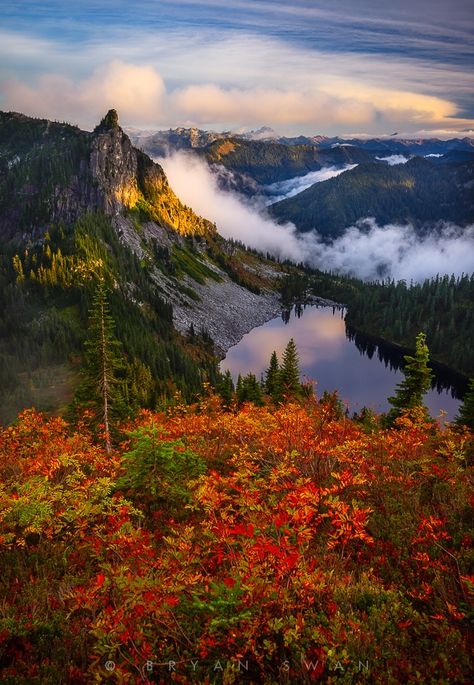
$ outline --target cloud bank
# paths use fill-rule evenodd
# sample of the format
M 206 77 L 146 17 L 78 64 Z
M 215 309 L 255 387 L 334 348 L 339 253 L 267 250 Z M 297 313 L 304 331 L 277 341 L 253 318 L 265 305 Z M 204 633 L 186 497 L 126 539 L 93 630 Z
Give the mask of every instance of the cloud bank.
M 217 179 L 205 162 L 191 154 L 179 152 L 159 161 L 165 169 L 171 185 L 180 198 L 198 213 L 215 222 L 219 231 L 224 237 L 236 239 L 253 248 L 298 262 L 305 262 L 314 267 L 354 276 L 367 280 L 389 278 L 419 281 L 441 274 L 474 273 L 474 225 L 464 228 L 450 224 L 440 225 L 421 237 L 410 224 L 379 226 L 372 218 L 364 219 L 347 228 L 343 235 L 329 243 L 324 243 L 316 232 L 298 234 L 293 224 L 278 225 L 267 213 L 237 194 L 221 190 Z M 289 193 L 299 179 L 293 179 L 288 182 Z
M 229 125 L 233 128 L 240 126 L 257 126 L 267 121 L 281 129 L 315 125 L 324 128 L 330 125 L 338 127 L 370 126 L 383 120 L 388 126 L 402 120 L 446 121 L 457 113 L 456 105 L 442 98 L 407 91 L 376 89 L 350 80 L 330 82 L 308 83 L 301 87 L 286 85 L 255 85 L 247 87 L 224 86 L 214 83 L 202 83 L 173 88 L 167 87 L 161 73 L 151 64 L 138 64 L 115 59 L 95 69 L 88 76 L 73 78 L 56 72 L 42 73 L 33 84 L 17 78 L 5 79 L 1 85 L 3 108 L 54 119 L 62 117 L 92 126 L 111 107 L 116 108 L 124 121 L 131 125 L 181 124 L 202 126 Z
M 473 128 L 462 104 L 472 90 L 474 78 L 464 67 L 452 64 L 430 64 L 422 60 L 392 54 L 374 64 L 372 53 L 346 52 L 343 46 L 336 52 L 250 32 L 220 31 L 206 27 L 194 33 L 182 27 L 155 32 L 145 27 L 135 28 L 132 23 L 129 27 L 101 27 L 100 34 L 74 46 L 62 35 L 39 37 L 6 29 L 0 31 L 0 107 L 37 116 L 61 118 L 91 129 L 109 107 L 116 107 L 126 125 L 160 128 L 195 125 L 213 128 L 251 128 L 270 123 L 282 134 L 310 133 L 345 134 L 349 130 L 370 131 L 378 134 L 393 130 L 448 129 Z
M 216 223 L 219 233 L 225 237 L 239 240 L 247 245 L 282 258 L 289 258 L 298 262 L 304 259 L 304 247 L 297 238 L 295 228 L 292 224 L 278 225 L 267 215 L 260 213 L 257 209 L 238 194 L 220 190 L 217 177 L 210 170 L 206 163 L 193 154 L 178 152 L 169 157 L 157 160 L 163 167 L 168 177 L 171 186 L 181 200 L 199 214 Z
M 392 224 L 380 226 L 371 218 L 359 221 L 355 226 L 349 227 L 342 236 L 326 245 L 319 241 L 313 242 L 309 247 L 311 252 L 310 261 L 313 265 L 369 280 L 389 278 L 419 281 L 441 274 L 454 274 L 458 275 L 474 273 L 474 225 L 464 228 L 450 224 L 445 224 L 421 236 L 415 232 L 414 228 L 409 224 L 404 225 Z

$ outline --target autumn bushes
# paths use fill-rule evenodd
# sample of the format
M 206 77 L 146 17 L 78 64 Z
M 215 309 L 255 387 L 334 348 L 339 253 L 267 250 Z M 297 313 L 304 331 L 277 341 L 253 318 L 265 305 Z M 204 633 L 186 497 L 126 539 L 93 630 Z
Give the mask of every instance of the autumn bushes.
M 7 683 L 101 682 L 301 683 L 316 681 L 330 683 L 468 683 L 467 637 L 472 616 L 472 472 L 464 461 L 469 434 L 438 427 L 416 412 L 398 419 L 396 429 L 366 428 L 338 414 L 330 402 L 257 407 L 249 404 L 236 412 L 224 411 L 218 399 L 210 396 L 195 407 L 177 406 L 168 415 L 145 412 L 130 427 L 123 446 L 109 456 L 94 444 L 84 427 L 74 431 L 62 421 L 27 412 L 0 436 L 0 504 L 4 599 L 0 607 L 0 662 Z

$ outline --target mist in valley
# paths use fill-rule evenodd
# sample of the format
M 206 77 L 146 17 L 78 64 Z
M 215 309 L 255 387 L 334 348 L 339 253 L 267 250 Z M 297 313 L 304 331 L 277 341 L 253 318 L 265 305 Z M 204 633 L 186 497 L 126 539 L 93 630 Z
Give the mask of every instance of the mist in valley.
M 316 231 L 299 234 L 293 223 L 278 224 L 266 211 L 267 199 L 263 196 L 248 199 L 239 193 L 220 189 L 217 177 L 204 160 L 189 152 L 177 152 L 168 157 L 157 160 L 164 168 L 172 187 L 179 197 L 197 213 L 216 223 L 218 231 L 225 237 L 241 241 L 248 246 L 282 259 L 286 258 L 328 271 L 355 276 L 365 280 L 386 279 L 422 281 L 438 274 L 452 274 L 459 275 L 474 272 L 474 224 L 466 227 L 441 222 L 421 234 L 410 224 L 390 224 L 381 226 L 371 217 L 362 218 L 353 225 L 346 228 L 342 236 L 325 243 Z M 328 167 L 304 176 L 273 184 L 272 188 L 278 199 L 293 196 L 313 183 L 320 182 L 348 170 L 347 166 L 340 169 Z

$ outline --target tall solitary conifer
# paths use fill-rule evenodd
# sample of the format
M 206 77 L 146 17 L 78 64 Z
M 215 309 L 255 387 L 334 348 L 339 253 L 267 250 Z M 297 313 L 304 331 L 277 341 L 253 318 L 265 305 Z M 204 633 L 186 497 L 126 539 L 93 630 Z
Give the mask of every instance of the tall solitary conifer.
M 107 453 L 111 451 L 111 428 L 112 416 L 123 402 L 117 377 L 117 373 L 123 366 L 120 343 L 116 338 L 114 332 L 114 322 L 110 314 L 105 283 L 101 281 L 97 287 L 90 313 L 90 320 L 88 330 L 88 337 L 85 344 L 86 372 L 87 379 L 82 389 L 81 395 L 88 393 L 87 404 L 94 407 L 104 426 L 104 434 Z

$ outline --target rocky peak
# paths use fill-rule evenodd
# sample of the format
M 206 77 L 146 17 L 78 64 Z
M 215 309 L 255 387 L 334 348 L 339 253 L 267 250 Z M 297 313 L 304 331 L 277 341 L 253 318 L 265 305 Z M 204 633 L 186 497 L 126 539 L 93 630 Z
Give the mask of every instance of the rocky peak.
M 116 129 L 120 129 L 119 123 L 118 112 L 114 109 L 110 109 L 98 125 L 94 130 L 94 133 L 104 132 Z
M 139 198 L 140 193 L 138 185 L 138 152 L 133 146 L 129 138 L 119 126 L 118 112 L 114 109 L 110 109 L 94 130 L 91 145 L 89 164 L 90 173 L 99 190 L 97 199 L 100 208 L 107 214 L 115 214 L 123 207 L 133 207 Z

